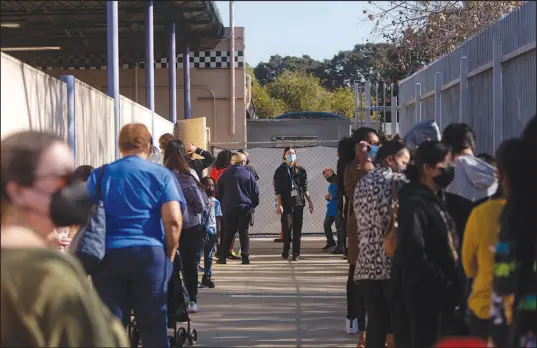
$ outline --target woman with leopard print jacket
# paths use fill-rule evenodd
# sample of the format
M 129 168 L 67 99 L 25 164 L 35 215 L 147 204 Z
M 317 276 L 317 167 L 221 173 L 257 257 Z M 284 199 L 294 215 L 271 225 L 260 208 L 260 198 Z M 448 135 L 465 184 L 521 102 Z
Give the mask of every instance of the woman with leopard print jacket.
M 393 186 L 399 191 L 408 181 L 402 173 L 410 160 L 409 150 L 401 142 L 389 142 L 379 148 L 376 159 L 377 168 L 372 171 L 362 178 L 356 187 L 354 199 L 354 211 L 356 216 L 358 229 L 358 253 L 354 278 L 363 293 L 368 314 L 366 333 L 367 347 L 384 347 L 385 343 L 393 347 L 393 332 L 390 323 L 389 284 L 391 265 L 391 258 L 387 256 L 384 247 L 384 234 L 388 228 L 392 213 L 391 209 Z

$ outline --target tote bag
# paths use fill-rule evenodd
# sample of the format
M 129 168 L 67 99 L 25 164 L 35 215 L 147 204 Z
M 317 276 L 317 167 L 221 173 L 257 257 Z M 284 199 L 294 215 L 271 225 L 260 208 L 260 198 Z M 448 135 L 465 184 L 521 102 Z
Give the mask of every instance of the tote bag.
M 82 227 L 75 236 L 69 247 L 69 252 L 79 259 L 88 274 L 92 275 L 95 271 L 104 257 L 105 251 L 106 223 L 105 212 L 103 203 L 101 186 L 104 172 L 106 165 L 101 167 L 97 182 L 96 191 L 98 202 L 92 208 L 93 213 L 87 226 Z

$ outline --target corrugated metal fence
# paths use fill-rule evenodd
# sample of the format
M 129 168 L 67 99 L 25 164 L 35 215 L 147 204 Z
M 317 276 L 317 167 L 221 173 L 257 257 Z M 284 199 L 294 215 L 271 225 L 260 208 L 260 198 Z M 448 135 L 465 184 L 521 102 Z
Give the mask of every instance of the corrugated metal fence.
M 453 122 L 463 122 L 469 124 L 476 134 L 477 151 L 493 153 L 503 139 L 519 136 L 527 122 L 536 112 L 536 2 L 530 1 L 465 42 L 449 55 L 442 57 L 423 70 L 403 80 L 399 86 L 399 103 L 401 133 L 405 134 L 413 125 L 422 120 L 436 120 L 441 129 Z

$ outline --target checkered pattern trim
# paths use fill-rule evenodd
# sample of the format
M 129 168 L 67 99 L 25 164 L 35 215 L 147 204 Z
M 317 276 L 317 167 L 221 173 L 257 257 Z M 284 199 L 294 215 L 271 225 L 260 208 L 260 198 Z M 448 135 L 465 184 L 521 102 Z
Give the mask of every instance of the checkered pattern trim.
M 96 70 L 107 69 L 107 56 L 104 54 L 100 55 L 92 54 L 84 56 L 67 56 L 40 58 L 29 60 L 24 62 L 42 70 L 51 70 L 60 68 L 66 70 Z M 214 69 L 230 67 L 231 58 L 230 51 L 200 51 L 190 53 L 190 67 L 203 69 L 208 68 Z M 131 69 L 136 66 L 135 59 L 123 56 L 120 60 L 120 67 L 123 69 Z M 245 68 L 244 51 L 235 51 L 235 55 L 234 59 L 236 68 Z M 156 59 L 154 65 L 155 69 L 169 68 L 169 61 L 168 57 L 163 57 L 159 59 Z M 176 60 L 176 68 L 183 68 L 183 54 L 178 54 Z M 146 62 L 139 62 L 139 67 L 143 69 Z

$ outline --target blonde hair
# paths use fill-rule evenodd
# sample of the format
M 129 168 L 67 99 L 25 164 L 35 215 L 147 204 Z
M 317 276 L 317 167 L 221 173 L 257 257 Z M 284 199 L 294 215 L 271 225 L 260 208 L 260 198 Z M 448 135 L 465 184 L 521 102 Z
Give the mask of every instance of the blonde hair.
M 237 152 L 232 155 L 231 161 L 232 165 L 235 165 L 240 164 L 246 159 L 246 155 L 242 154 L 244 153 Z

